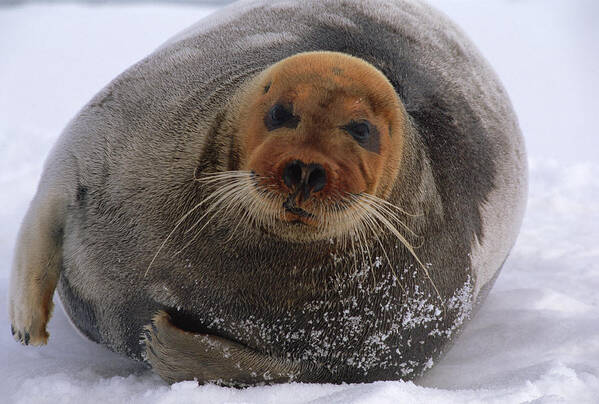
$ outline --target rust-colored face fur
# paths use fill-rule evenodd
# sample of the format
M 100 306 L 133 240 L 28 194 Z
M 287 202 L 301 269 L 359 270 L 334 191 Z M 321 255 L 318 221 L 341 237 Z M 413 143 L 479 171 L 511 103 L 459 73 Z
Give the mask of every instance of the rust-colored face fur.
M 344 222 L 351 222 L 352 195 L 372 195 L 383 199 L 388 196 L 399 168 L 402 152 L 404 120 L 403 109 L 393 88 L 384 75 L 365 61 L 341 53 L 325 52 L 313 52 L 295 55 L 272 66 L 255 79 L 245 97 L 240 116 L 239 131 L 242 159 L 241 169 L 253 173 L 256 184 L 263 192 L 256 193 L 256 199 L 268 194 L 268 209 L 279 210 L 277 229 L 291 238 L 304 238 L 298 234 L 311 234 L 311 239 L 339 235 L 348 229 Z M 285 229 L 285 224 L 290 228 L 302 228 L 299 232 Z

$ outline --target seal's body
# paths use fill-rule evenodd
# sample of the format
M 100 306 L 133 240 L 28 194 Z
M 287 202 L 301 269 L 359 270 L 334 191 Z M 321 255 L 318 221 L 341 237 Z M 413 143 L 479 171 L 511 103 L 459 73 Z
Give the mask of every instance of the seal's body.
M 180 34 L 114 80 L 91 101 L 68 126 L 49 157 L 38 191 L 21 228 L 12 277 L 10 307 L 14 335 L 24 343 L 45 344 L 52 294 L 56 285 L 68 316 L 86 336 L 130 357 L 147 360 L 166 381 L 194 379 L 240 385 L 269 381 L 350 382 L 414 378 L 430 367 L 453 339 L 491 285 L 516 238 L 525 205 L 526 169 L 523 142 L 509 100 L 493 72 L 456 27 L 429 7 L 412 1 L 311 1 L 244 2 L 224 10 Z

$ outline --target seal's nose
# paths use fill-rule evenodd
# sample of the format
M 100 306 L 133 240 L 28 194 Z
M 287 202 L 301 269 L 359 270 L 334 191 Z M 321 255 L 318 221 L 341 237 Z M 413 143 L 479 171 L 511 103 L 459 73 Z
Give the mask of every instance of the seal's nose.
M 300 183 L 303 175 L 302 171 L 305 164 L 299 160 L 294 160 L 286 165 L 283 171 L 283 181 L 290 189 L 294 189 L 296 185 Z
M 315 163 L 311 163 L 307 165 L 306 170 L 305 179 L 305 187 L 304 194 L 312 192 L 316 193 L 323 189 L 326 184 L 326 172 L 324 168 L 319 164 Z M 306 197 L 309 195 L 305 195 Z
M 299 160 L 294 160 L 287 164 L 284 169 L 282 175 L 284 183 L 292 190 L 297 187 L 297 190 L 301 190 L 303 199 L 307 199 L 311 193 L 318 192 L 324 188 L 326 184 L 326 171 L 320 164 L 314 163 L 305 164 L 305 163 Z

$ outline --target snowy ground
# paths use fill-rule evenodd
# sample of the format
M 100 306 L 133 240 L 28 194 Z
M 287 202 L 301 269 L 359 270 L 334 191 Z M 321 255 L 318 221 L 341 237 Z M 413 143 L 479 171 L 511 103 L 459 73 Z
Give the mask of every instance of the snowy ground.
M 597 130 L 591 122 L 599 110 L 597 94 L 599 87 L 599 3 L 593 0 L 583 1 L 524 0 L 491 2 L 434 0 L 434 4 L 443 9 L 467 31 L 502 77 L 518 113 L 529 149 L 531 178 L 529 204 L 520 238 L 488 300 L 447 356 L 419 384 L 394 382 L 342 386 L 293 384 L 238 390 L 184 383 L 169 386 L 139 365 L 78 337 L 58 305 L 50 325 L 50 345 L 42 348 L 21 347 L 11 340 L 5 304 L 12 251 L 18 226 L 37 183 L 44 158 L 63 126 L 92 95 L 122 70 L 145 55 L 171 35 L 210 12 L 208 8 L 186 6 L 31 6 L 0 9 L 0 268 L 0 402 L 36 402 L 134 402 L 155 403 L 193 402 L 296 403 L 499 402 L 572 403 L 599 402 L 599 169 Z

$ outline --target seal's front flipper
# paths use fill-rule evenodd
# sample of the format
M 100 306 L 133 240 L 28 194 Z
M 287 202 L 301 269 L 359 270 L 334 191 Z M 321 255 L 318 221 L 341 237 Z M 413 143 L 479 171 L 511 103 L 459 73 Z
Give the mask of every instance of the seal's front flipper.
M 46 326 L 50 317 L 53 307 L 52 299 L 59 276 L 62 263 L 62 227 L 64 215 L 63 206 L 58 199 L 41 196 L 39 192 L 32 202 L 21 226 L 16 247 L 11 276 L 9 296 L 9 312 L 11 323 L 11 330 L 16 340 L 26 345 L 45 345 L 49 336 L 46 330 Z
M 172 324 L 170 317 L 166 312 L 160 311 L 154 317 L 151 325 L 146 326 L 142 341 L 145 345 L 146 358 L 155 372 L 159 374 L 163 379 L 170 383 L 186 380 L 196 380 L 202 384 L 211 382 L 227 386 L 242 387 L 264 383 L 281 383 L 295 380 L 300 375 L 301 369 L 298 363 L 274 358 L 257 352 L 240 344 L 217 336 L 205 334 L 196 334 L 179 329 Z

